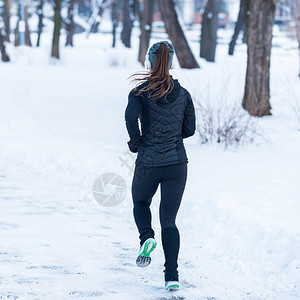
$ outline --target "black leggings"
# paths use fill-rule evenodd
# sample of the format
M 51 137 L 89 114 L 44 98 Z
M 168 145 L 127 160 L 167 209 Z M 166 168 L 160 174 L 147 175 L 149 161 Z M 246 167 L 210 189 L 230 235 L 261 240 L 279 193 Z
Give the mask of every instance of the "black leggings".
M 159 213 L 160 213 L 160 220 L 162 231 L 162 241 L 165 257 L 165 281 L 178 281 L 177 261 L 180 243 L 180 238 L 178 230 L 175 223 L 176 216 L 180 205 L 186 182 L 187 174 L 187 162 L 174 165 L 148 168 L 136 165 L 132 185 L 132 194 L 134 206 L 133 211 L 136 224 L 140 234 L 140 242 L 141 246 L 148 238 L 154 238 L 154 232 L 151 225 L 151 216 L 150 205 L 153 197 L 157 190 L 159 183 L 161 190 L 161 197 Z

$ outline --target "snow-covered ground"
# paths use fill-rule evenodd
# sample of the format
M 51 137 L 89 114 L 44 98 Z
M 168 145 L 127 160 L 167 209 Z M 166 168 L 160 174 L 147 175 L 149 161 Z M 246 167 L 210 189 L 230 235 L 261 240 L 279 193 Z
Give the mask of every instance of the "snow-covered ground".
M 297 45 L 277 33 L 272 52 L 271 85 L 273 116 L 260 119 L 259 124 L 269 141 L 238 148 L 225 149 L 217 145 L 201 145 L 196 135 L 185 142 L 189 158 L 188 181 L 177 222 L 181 235 L 179 266 L 182 289 L 175 294 L 166 292 L 163 287 L 163 257 L 158 216 L 159 192 L 155 195 L 152 206 L 154 227 L 159 245 L 153 256 L 153 263 L 146 270 L 136 267 L 135 260 L 139 244 L 137 231 L 133 220 L 130 188 L 134 158 L 127 153 L 128 138 L 124 122 L 124 112 L 130 87 L 127 77 L 142 68 L 136 63 L 138 39 L 133 38 L 133 50 L 123 49 L 120 44 L 116 51 L 110 48 L 111 40 L 110 35 L 93 35 L 87 41 L 84 34 L 75 37 L 75 49 L 62 48 L 62 60 L 59 64 L 49 61 L 49 35 L 42 36 L 42 49 L 16 49 L 8 47 L 12 60 L 8 65 L 0 62 L 0 299 L 212 299 L 268 299 L 292 300 L 300 298 L 300 139 L 299 124 L 290 104 L 300 99 L 300 87 L 298 75 L 298 52 Z M 225 91 L 233 101 L 242 97 L 246 65 L 246 49 L 244 45 L 237 46 L 235 57 L 227 57 L 227 41 L 230 33 L 220 32 L 216 64 L 211 64 L 200 61 L 201 69 L 192 71 L 176 69 L 172 73 L 192 94 L 217 96 Z M 115 207 L 103 207 L 93 199 L 92 187 L 97 177 L 109 172 L 117 174 L 125 180 L 127 187 L 126 199 Z M 190 37 L 195 54 L 198 54 L 197 35 L 191 32 Z

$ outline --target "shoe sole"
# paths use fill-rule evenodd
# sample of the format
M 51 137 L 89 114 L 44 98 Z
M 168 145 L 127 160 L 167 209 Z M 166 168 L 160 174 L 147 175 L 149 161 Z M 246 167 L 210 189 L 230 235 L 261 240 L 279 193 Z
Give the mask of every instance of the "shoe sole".
M 151 259 L 150 255 L 152 251 L 156 248 L 157 242 L 152 238 L 148 238 L 144 243 L 136 260 L 136 262 L 137 266 L 141 267 L 145 267 L 149 265 L 151 263 Z
M 173 284 L 175 285 L 171 285 L 166 288 L 170 291 L 176 291 L 180 289 L 180 286 L 177 284 Z

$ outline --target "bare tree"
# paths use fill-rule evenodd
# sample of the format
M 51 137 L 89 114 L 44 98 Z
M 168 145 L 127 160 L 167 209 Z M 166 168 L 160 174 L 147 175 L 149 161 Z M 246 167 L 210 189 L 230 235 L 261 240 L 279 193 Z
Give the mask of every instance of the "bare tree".
M 29 46 L 30 48 L 32 45 L 30 35 L 30 31 L 28 21 L 28 4 L 26 4 L 25 7 L 25 45 Z
M 10 35 L 11 31 L 10 22 L 10 13 L 12 5 L 12 0 L 8 0 L 4 1 L 4 14 L 3 19 L 4 17 L 5 30 L 6 34 L 5 37 L 6 41 L 10 42 Z
M 144 0 L 143 3 L 143 10 L 141 14 L 140 15 L 140 26 L 141 30 L 140 39 L 139 50 L 138 61 L 142 63 L 143 64 L 145 60 L 145 56 L 147 52 L 147 50 L 149 46 L 150 37 L 151 35 L 152 23 L 154 8 L 154 0 Z
M 112 33 L 113 37 L 112 47 L 115 47 L 116 45 L 116 34 L 119 18 L 118 0 L 112 0 L 111 9 L 111 14 L 112 19 L 113 27 Z
M 231 41 L 229 45 L 229 52 L 228 50 L 229 55 L 233 55 L 236 42 L 237 39 L 241 30 L 243 30 L 244 24 L 244 0 L 240 0 L 240 5 L 238 17 L 235 27 L 235 30 Z
M 296 1 L 298 0 L 294 1 L 295 20 L 296 22 L 296 30 L 297 36 L 299 47 L 299 60 L 300 58 L 300 1 Z M 300 68 L 299 69 L 299 78 L 300 76 Z M 300 65 L 298 66 L 300 67 Z
M 58 59 L 60 58 L 59 51 L 59 47 L 60 31 L 62 22 L 61 15 L 61 10 L 62 0 L 54 0 L 54 28 L 52 42 L 52 47 L 51 56 Z
M 203 16 L 201 30 L 200 52 L 200 56 L 208 61 L 213 62 L 215 61 L 215 55 L 217 40 L 218 18 L 218 14 L 220 10 L 221 0 L 208 0 L 205 9 Z
M 272 41 L 272 31 L 275 14 L 275 8 L 277 0 L 265 0 L 259 1 L 253 0 L 249 0 L 244 2 L 246 3 L 247 19 L 246 17 L 248 55 L 246 79 L 243 103 L 243 107 L 253 116 L 260 116 L 271 115 L 271 106 L 269 102 L 270 94 L 269 80 L 270 60 Z
M 5 36 L 3 34 L 3 30 L 0 26 L 0 43 L 1 59 L 2 61 L 7 62 L 10 60 L 8 54 L 6 53 L 5 42 Z
M 38 32 L 37 45 L 35 46 L 39 47 L 40 45 L 40 41 L 43 28 L 43 19 L 44 15 L 43 12 L 44 0 L 40 0 L 39 3 L 38 7 L 37 8 L 38 20 L 39 18 L 38 27 Z
M 174 46 L 179 63 L 182 68 L 192 69 L 193 68 L 199 68 L 199 66 L 188 44 L 188 43 L 178 19 L 177 13 L 176 13 L 173 0 L 158 0 L 159 8 L 168 34 L 171 41 Z
M 75 0 L 69 0 L 68 3 L 68 13 L 66 25 L 67 34 L 66 43 L 65 45 L 67 46 L 69 45 L 73 47 L 73 37 L 75 29 L 74 16 L 74 8 Z
M 131 46 L 131 33 L 133 24 L 134 16 L 134 1 L 132 0 L 123 0 L 123 29 L 121 33 L 121 39 L 126 48 L 130 48 Z
M 91 32 L 93 33 L 97 33 L 101 22 L 103 13 L 106 7 L 110 2 L 111 1 L 103 0 L 98 0 L 100 1 L 96 1 L 96 6 L 90 18 L 89 23 L 89 27 L 88 36 Z

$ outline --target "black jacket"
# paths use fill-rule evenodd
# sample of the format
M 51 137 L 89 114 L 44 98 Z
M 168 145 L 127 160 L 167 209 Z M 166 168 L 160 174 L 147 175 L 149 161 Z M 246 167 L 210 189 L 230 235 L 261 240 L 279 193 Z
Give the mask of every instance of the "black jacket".
M 183 142 L 183 139 L 194 135 L 195 131 L 195 112 L 193 103 L 189 92 L 180 85 L 178 80 L 174 80 L 174 88 L 167 96 L 165 101 L 164 97 L 158 99 L 155 103 L 147 97 L 147 92 L 143 92 L 140 96 L 136 96 L 137 90 L 149 83 L 146 82 L 136 88 L 131 90 L 128 97 L 128 104 L 125 113 L 125 120 L 128 133 L 130 137 L 128 145 L 131 152 L 139 152 L 136 161 L 136 165 L 140 165 L 150 167 L 170 165 L 184 162 L 188 162 L 187 156 Z M 141 135 L 139 127 L 138 120 L 140 118 L 141 126 Z

